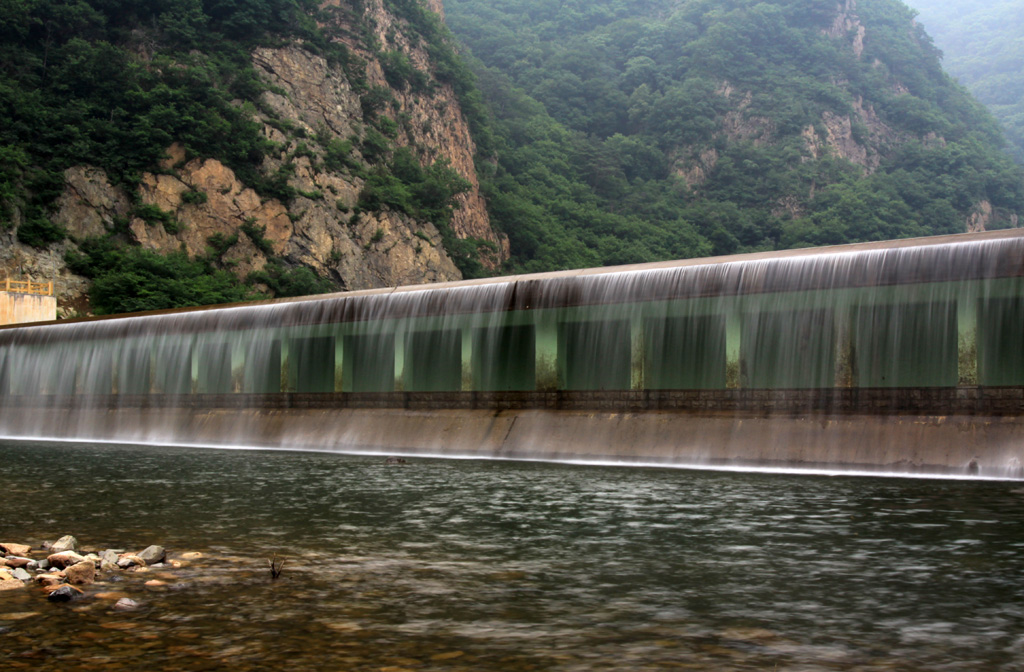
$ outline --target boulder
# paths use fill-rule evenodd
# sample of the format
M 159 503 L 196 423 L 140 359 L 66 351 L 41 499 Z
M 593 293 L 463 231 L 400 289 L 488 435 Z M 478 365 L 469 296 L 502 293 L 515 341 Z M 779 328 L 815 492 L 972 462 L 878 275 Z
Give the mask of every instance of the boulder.
M 104 562 L 116 565 L 119 558 L 119 552 L 112 549 L 107 549 L 99 555 L 102 564 Z
M 70 550 L 52 554 L 47 559 L 51 567 L 56 567 L 60 569 L 64 569 L 80 562 L 84 561 L 84 557 Z
M 25 588 L 25 584 L 21 581 L 15 580 L 7 580 L 3 581 L 0 581 L 0 592 L 23 589 Z
M 4 543 L 0 543 L 0 551 L 1 551 L 9 555 L 20 556 L 27 556 L 31 551 L 31 547 L 27 545 L 6 542 Z
M 163 562 L 166 557 L 166 552 L 163 546 L 156 545 L 151 545 L 136 555 L 148 565 L 157 564 Z
M 50 548 L 51 553 L 60 553 L 66 551 L 73 551 L 77 550 L 78 542 L 74 536 L 68 535 L 62 537 L 52 544 Z
M 13 575 L 7 570 L 0 570 L 0 582 L 13 580 Z
M 23 568 L 28 566 L 34 562 L 29 558 L 12 556 L 8 556 L 5 560 L 6 566 L 10 568 Z
M 68 567 L 64 570 L 68 583 L 76 585 L 85 585 L 93 583 L 95 579 L 95 565 L 92 561 L 86 560 Z

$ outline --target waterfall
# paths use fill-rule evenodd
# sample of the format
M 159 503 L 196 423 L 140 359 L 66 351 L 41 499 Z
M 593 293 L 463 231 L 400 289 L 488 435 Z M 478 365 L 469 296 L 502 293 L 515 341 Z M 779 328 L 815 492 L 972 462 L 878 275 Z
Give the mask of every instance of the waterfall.
M 1024 235 L 1017 230 L 532 275 L 334 294 L 296 299 L 0 328 L 0 436 L 443 453 L 465 455 L 574 456 L 657 461 L 738 461 L 926 467 L 1007 469 L 1023 460 L 1016 446 L 1024 376 Z

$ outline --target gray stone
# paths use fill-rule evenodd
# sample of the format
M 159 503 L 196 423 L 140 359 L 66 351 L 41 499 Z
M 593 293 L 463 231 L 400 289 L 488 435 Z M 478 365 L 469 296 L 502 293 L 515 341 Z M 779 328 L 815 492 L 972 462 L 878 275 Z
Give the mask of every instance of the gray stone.
M 32 579 L 32 575 L 24 569 L 20 568 L 16 568 L 10 573 L 14 578 L 23 581 L 28 581 Z
M 78 542 L 74 536 L 67 535 L 57 540 L 50 548 L 51 554 L 67 551 L 73 551 L 77 550 Z
M 100 558 L 101 562 L 105 562 L 116 565 L 119 558 L 119 553 L 124 551 L 117 551 L 113 549 L 107 549 L 100 554 Z
M 155 545 L 151 545 L 136 555 L 148 565 L 160 563 L 166 558 L 166 551 L 163 546 Z

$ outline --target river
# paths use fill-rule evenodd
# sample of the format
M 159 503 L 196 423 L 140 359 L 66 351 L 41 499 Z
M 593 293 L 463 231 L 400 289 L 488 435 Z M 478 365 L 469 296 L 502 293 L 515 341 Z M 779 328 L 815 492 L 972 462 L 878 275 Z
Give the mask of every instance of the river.
M 499 461 L 409 458 L 408 465 L 387 465 L 380 456 L 143 446 L 5 441 L 0 444 L 1 541 L 38 544 L 71 533 L 88 549 L 166 546 L 172 555 L 200 551 L 205 556 L 180 570 L 151 572 L 167 585 L 147 588 L 141 575 L 124 574 L 87 590 L 125 593 L 143 604 L 136 612 L 113 612 L 110 600 L 92 597 L 66 604 L 50 604 L 37 589 L 0 593 L 0 668 L 100 670 L 154 666 L 178 670 L 799 670 L 1024 670 L 1024 491 L 1020 482 L 738 472 Z M 281 578 L 272 580 L 265 564 L 275 554 L 286 561 Z

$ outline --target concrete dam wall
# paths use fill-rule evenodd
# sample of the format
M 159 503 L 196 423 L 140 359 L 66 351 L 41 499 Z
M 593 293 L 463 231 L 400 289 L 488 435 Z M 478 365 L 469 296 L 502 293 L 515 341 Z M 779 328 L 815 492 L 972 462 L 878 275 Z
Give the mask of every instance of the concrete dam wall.
M 1021 476 L 1024 369 L 1024 232 L 1017 230 L 513 277 L 0 329 L 0 435 L 444 455 L 711 465 L 741 465 Z

